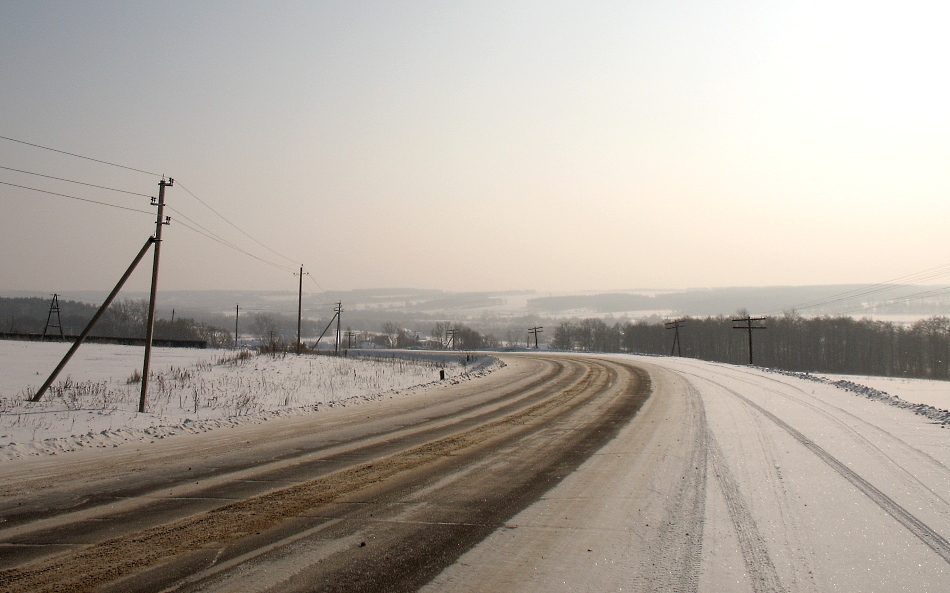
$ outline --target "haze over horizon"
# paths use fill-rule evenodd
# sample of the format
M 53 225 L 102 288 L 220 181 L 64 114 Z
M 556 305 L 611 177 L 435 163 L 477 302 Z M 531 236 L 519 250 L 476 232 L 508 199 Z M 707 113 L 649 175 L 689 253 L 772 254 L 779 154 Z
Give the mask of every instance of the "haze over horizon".
M 327 3 L 316 5 L 229 3 L 0 4 L 0 135 L 176 178 L 166 195 L 173 223 L 165 229 L 159 290 L 295 290 L 298 263 L 310 272 L 305 291 L 403 286 L 454 291 L 537 290 L 541 292 L 611 291 L 625 286 L 657 288 L 872 284 L 950 263 L 942 248 L 949 216 L 950 127 L 944 61 L 950 53 L 950 9 L 939 3 L 800 3 L 704 2 L 632 3 L 620 2 Z M 30 175 L 26 171 L 155 196 L 159 178 L 0 139 L 0 181 L 144 211 L 132 212 L 0 184 L 0 290 L 109 290 L 155 227 L 149 199 Z M 147 288 L 149 262 L 143 262 L 127 289 Z

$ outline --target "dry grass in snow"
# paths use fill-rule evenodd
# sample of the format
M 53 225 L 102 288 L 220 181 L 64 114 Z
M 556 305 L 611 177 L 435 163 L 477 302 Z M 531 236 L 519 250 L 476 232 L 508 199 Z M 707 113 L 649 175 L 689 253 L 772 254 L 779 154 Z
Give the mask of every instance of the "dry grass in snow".
M 439 380 L 439 370 L 445 370 L 446 380 L 456 382 L 489 373 L 499 362 L 487 356 L 468 358 L 463 354 L 381 353 L 363 357 L 303 356 L 208 350 L 156 349 L 149 381 L 148 411 L 138 414 L 142 348 L 94 344 L 84 345 L 40 402 L 28 401 L 69 345 L 59 343 L 0 342 L 0 460 L 32 455 L 52 454 L 92 447 L 111 447 L 127 441 L 148 441 L 169 436 L 262 421 L 280 415 L 306 413 L 408 393 Z

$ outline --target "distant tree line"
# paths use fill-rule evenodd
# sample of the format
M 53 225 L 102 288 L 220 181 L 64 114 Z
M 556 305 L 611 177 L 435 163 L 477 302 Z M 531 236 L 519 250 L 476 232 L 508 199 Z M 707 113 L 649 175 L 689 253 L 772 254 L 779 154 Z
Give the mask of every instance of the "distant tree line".
M 847 317 L 823 317 L 805 318 L 794 315 L 766 317 L 764 331 L 755 331 L 754 338 L 755 365 L 798 371 L 950 379 L 950 318 L 937 316 L 906 324 Z M 593 318 L 559 324 L 555 330 L 551 346 L 556 349 L 607 352 L 628 352 L 664 355 L 671 354 L 673 335 L 662 323 L 630 322 L 608 325 L 600 319 Z M 746 332 L 733 329 L 732 317 L 687 318 L 680 332 L 682 356 L 705 360 L 740 364 L 748 361 L 748 337 Z
M 373 341 L 381 345 L 396 348 L 413 348 L 471 350 L 493 348 L 498 346 L 498 341 L 492 334 L 483 334 L 472 328 L 460 323 L 436 322 L 431 329 L 429 337 L 425 338 L 418 333 L 401 327 L 396 323 L 387 322 L 382 325 L 383 334 Z M 454 329 L 454 339 L 449 336 Z
M 120 338 L 144 338 L 148 309 L 148 301 L 127 299 L 114 301 L 99 320 L 90 335 L 99 337 Z M 23 334 L 42 334 L 46 327 L 50 305 L 50 300 L 38 298 L 12 298 L 0 297 L 0 327 L 4 333 Z M 155 320 L 154 335 L 156 339 L 172 340 L 205 341 L 211 347 L 230 345 L 233 340 L 231 332 L 189 318 L 179 317 L 173 320 L 161 318 Z M 97 306 L 76 301 L 60 300 L 60 317 L 64 335 L 79 335 L 97 310 Z M 50 329 L 50 333 L 57 336 L 60 330 Z M 51 322 L 56 323 L 55 314 Z

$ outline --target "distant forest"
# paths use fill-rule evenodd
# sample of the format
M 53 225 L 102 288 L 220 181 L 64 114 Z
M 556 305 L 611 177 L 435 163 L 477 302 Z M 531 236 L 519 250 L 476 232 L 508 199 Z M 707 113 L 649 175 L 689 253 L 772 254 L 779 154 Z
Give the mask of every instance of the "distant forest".
M 755 365 L 795 371 L 950 379 L 950 318 L 940 316 L 924 319 L 910 325 L 846 317 L 823 317 L 805 318 L 793 315 L 767 317 L 763 323 L 767 329 L 753 332 Z M 556 349 L 604 352 L 629 352 L 671 355 L 674 333 L 662 324 L 641 322 L 608 325 L 599 319 L 593 318 L 575 322 L 563 323 L 556 328 L 551 345 Z M 734 328 L 732 317 L 687 318 L 679 333 L 682 356 L 704 360 L 739 364 L 748 363 L 748 332 Z
M 0 297 L 0 333 L 25 334 L 43 334 L 50 309 L 50 300 L 38 298 L 12 298 Z M 144 338 L 148 309 L 148 301 L 140 300 L 113 301 L 90 335 L 99 337 L 120 338 Z M 173 321 L 169 319 L 155 319 L 155 339 L 174 340 L 204 341 L 212 347 L 232 344 L 232 336 L 230 332 L 192 319 L 179 317 Z M 72 300 L 60 300 L 60 317 L 64 335 L 79 335 L 97 310 L 98 306 Z M 59 336 L 59 330 L 50 328 L 48 333 Z M 51 322 L 56 323 L 55 314 Z

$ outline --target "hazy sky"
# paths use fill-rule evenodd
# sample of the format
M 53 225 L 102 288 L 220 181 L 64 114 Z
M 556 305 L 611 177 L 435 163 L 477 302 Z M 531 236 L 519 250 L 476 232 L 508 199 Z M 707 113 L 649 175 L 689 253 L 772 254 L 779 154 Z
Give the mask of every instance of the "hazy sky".
M 182 214 L 255 256 L 288 267 L 302 262 L 323 289 L 412 286 L 453 290 L 537 289 L 546 291 L 875 282 L 950 262 L 950 76 L 950 15 L 945 3 L 735 2 L 255 2 L 0 2 L 0 135 L 172 176 L 249 235 L 293 261 L 268 251 L 214 215 L 177 185 L 166 192 L 173 223 L 165 229 L 160 289 L 295 289 L 294 276 L 182 227 Z M 109 289 L 154 229 L 153 217 L 0 185 L 0 290 Z M 155 196 L 159 179 L 0 140 L 0 165 Z M 0 181 L 151 211 L 146 199 L 0 169 Z M 145 263 L 129 287 L 147 287 Z

